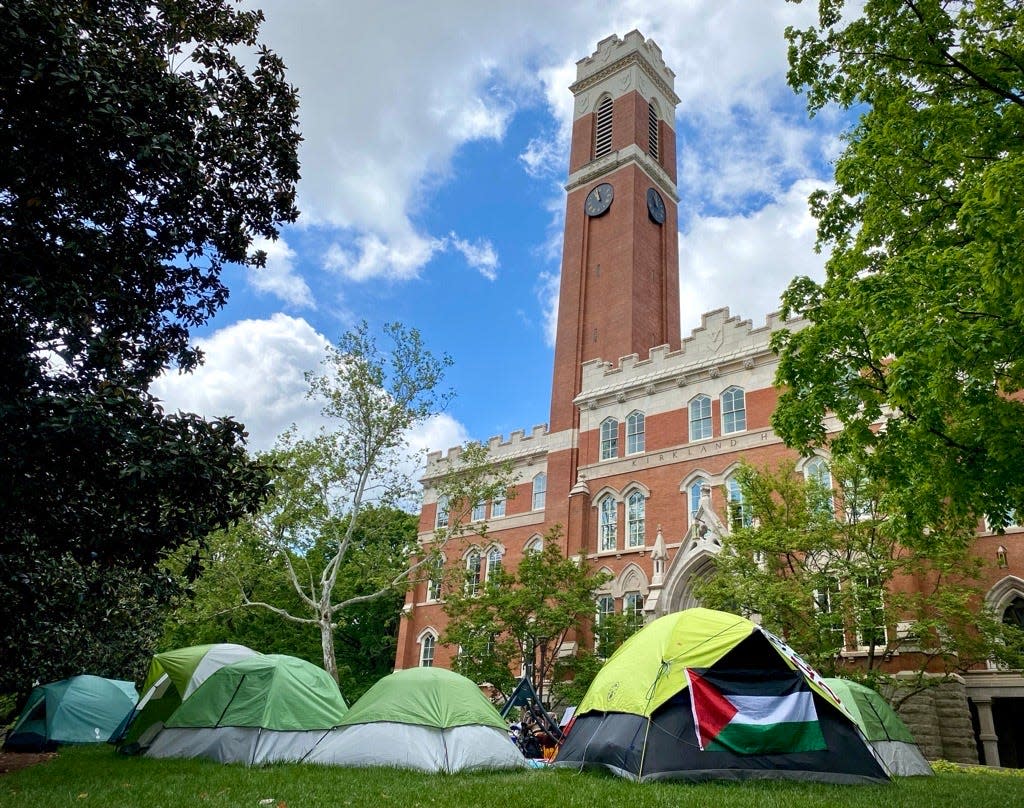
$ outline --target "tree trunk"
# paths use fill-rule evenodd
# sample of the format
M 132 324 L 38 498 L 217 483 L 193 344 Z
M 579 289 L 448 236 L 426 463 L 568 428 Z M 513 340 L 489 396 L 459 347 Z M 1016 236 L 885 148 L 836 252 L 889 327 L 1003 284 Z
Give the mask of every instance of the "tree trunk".
M 329 615 L 325 616 L 321 615 L 319 622 L 320 627 L 324 669 L 329 673 L 336 683 L 338 682 L 338 675 L 335 651 L 332 622 Z

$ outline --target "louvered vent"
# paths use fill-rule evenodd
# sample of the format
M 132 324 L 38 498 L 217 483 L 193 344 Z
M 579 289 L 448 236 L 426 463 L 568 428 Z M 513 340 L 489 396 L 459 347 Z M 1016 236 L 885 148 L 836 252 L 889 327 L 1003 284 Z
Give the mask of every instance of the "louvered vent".
M 612 115 L 613 103 L 611 97 L 605 96 L 600 102 L 597 109 L 595 147 L 594 158 L 599 158 L 611 152 L 612 138 Z
M 658 115 L 655 105 L 652 102 L 649 106 L 649 155 L 657 161 L 659 158 L 659 138 Z

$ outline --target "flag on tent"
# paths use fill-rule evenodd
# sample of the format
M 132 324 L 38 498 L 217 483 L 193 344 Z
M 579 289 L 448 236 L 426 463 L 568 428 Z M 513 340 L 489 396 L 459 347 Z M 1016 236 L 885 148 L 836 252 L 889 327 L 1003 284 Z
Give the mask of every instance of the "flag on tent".
M 727 677 L 708 669 L 701 670 L 686 668 L 686 674 L 698 745 L 703 751 L 729 751 L 736 754 L 755 755 L 819 751 L 827 748 L 815 708 L 813 694 L 800 675 L 785 675 L 765 678 L 763 671 L 753 672 L 749 678 L 731 670 Z

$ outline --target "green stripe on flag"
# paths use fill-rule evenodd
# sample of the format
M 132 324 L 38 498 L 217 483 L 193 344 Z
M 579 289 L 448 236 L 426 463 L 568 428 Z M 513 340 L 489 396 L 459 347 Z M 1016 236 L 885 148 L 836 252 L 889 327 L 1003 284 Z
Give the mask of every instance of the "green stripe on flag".
M 706 747 L 706 751 L 726 751 L 743 755 L 789 753 L 819 751 L 828 749 L 818 721 L 807 721 L 805 722 L 785 722 L 773 724 L 749 724 L 734 722 L 727 724 Z

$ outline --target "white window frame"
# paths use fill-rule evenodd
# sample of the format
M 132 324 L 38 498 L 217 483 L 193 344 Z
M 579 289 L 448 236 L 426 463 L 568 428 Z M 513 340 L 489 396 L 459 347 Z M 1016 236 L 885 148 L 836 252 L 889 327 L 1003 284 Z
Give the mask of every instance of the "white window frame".
M 741 388 L 734 385 L 723 391 L 720 397 L 721 406 L 722 430 L 723 434 L 731 434 L 746 431 L 745 391 Z
M 450 519 L 450 508 L 448 498 L 442 495 L 437 500 L 435 520 L 435 527 L 438 529 L 443 529 L 448 527 Z
M 630 549 L 643 548 L 645 544 L 646 498 L 642 491 L 634 491 L 628 496 L 626 505 L 627 517 L 627 525 L 626 546 Z
M 837 615 L 839 619 L 838 625 L 831 629 L 836 641 L 839 652 L 846 651 L 846 639 L 845 622 L 838 603 L 833 602 L 841 592 L 842 586 L 840 579 L 835 576 L 830 576 L 825 589 L 814 589 L 812 593 L 813 599 L 813 605 L 816 611 L 822 614 Z
M 617 523 L 618 503 L 614 496 L 607 494 L 598 503 L 599 521 L 598 528 L 598 552 L 612 552 L 617 550 Z
M 828 462 L 823 456 L 813 456 L 803 465 L 802 472 L 806 483 L 813 483 L 821 487 L 824 491 L 829 492 L 829 500 L 823 504 L 823 509 L 827 507 L 828 513 L 835 514 L 835 502 L 831 494 L 833 487 L 833 480 Z
M 482 501 L 475 504 L 471 513 L 471 521 L 475 522 L 482 521 L 486 518 L 486 503 Z
M 874 643 L 874 649 L 886 650 L 888 643 L 888 627 L 886 623 L 885 596 L 884 588 L 877 582 L 865 577 L 857 580 L 854 584 L 854 603 L 855 641 L 859 651 L 869 651 L 872 646 L 861 628 L 875 632 L 880 632 L 881 642 Z M 877 609 L 881 624 L 867 625 L 867 621 L 862 620 L 862 616 Z M 862 608 L 861 599 L 863 590 L 869 590 L 868 594 L 873 600 L 877 595 L 877 605 L 873 604 Z
M 700 507 L 702 488 L 710 485 L 709 481 L 703 477 L 698 477 L 687 486 L 688 512 L 690 519 L 695 516 Z
M 615 614 L 615 598 L 610 594 L 605 593 L 598 595 L 595 605 L 595 629 L 599 629 L 603 622 L 606 616 Z M 596 654 L 600 655 L 600 632 L 595 630 L 594 635 L 594 649 Z
M 533 477 L 532 502 L 532 510 L 536 511 L 545 509 L 547 478 L 546 472 L 541 472 Z
M 725 480 L 727 512 L 727 521 L 731 532 L 741 528 L 751 527 L 752 517 L 749 506 L 744 499 L 741 485 L 735 477 L 731 476 Z M 738 506 L 738 518 L 734 510 Z
M 481 585 L 483 581 L 483 557 L 479 550 L 474 548 L 467 553 L 465 559 L 465 565 L 467 573 L 466 580 L 466 593 L 471 596 L 476 596 L 480 591 Z
M 493 519 L 505 517 L 506 511 L 506 497 L 495 497 L 491 503 L 491 518 Z
M 634 411 L 627 416 L 626 421 L 626 455 L 640 454 L 645 452 L 645 414 L 640 411 Z
M 692 398 L 688 405 L 689 425 L 689 441 L 705 440 L 713 437 L 713 427 L 712 404 L 710 396 L 702 393 Z
M 441 600 L 441 596 L 443 572 L 445 562 L 443 557 L 439 557 L 433 564 L 427 582 L 426 597 L 428 601 L 437 601 Z
M 599 433 L 600 442 L 599 457 L 601 461 L 616 459 L 618 456 L 618 421 L 614 418 L 610 417 L 601 422 Z
M 523 550 L 524 554 L 543 551 L 543 539 L 539 536 L 534 536 L 526 543 Z
M 484 580 L 490 581 L 493 575 L 498 573 L 502 568 L 502 554 L 501 549 L 497 546 L 493 546 L 487 551 L 486 560 L 486 568 Z
M 432 631 L 428 630 L 421 635 L 420 644 L 419 667 L 433 667 L 436 653 L 437 635 Z

